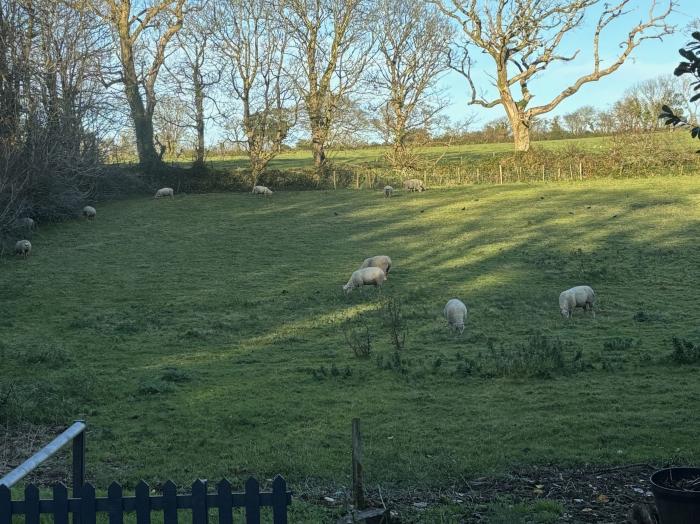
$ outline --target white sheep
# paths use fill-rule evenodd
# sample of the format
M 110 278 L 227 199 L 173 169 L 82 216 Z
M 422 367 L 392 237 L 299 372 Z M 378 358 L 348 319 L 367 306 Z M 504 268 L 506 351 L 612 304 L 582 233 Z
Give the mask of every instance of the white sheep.
M 574 287 L 562 292 L 559 297 L 559 303 L 561 315 L 566 318 L 570 317 L 576 307 L 581 307 L 585 311 L 590 309 L 594 318 L 595 318 L 595 312 L 593 308 L 596 297 L 594 290 L 590 287 L 585 285 Z
M 404 189 L 412 192 L 415 191 L 421 192 L 427 190 L 420 179 L 408 179 L 403 182 L 403 187 Z
M 388 278 L 388 274 L 392 266 L 392 261 L 390 257 L 383 255 L 376 256 L 370 257 L 364 260 L 359 269 L 371 267 L 376 267 L 382 269 L 382 270 Z
M 168 197 L 168 196 L 174 199 L 174 191 L 173 189 L 168 187 L 164 187 L 156 191 L 154 198 L 156 199 L 164 197 Z
M 83 218 L 84 217 L 88 219 L 94 219 L 96 216 L 96 210 L 94 207 L 90 206 L 85 206 L 82 211 Z
M 257 186 L 257 185 L 253 187 L 252 193 L 255 194 L 260 194 L 266 196 L 270 196 L 274 193 L 270 189 L 264 186 Z
M 361 287 L 364 285 L 373 285 L 380 289 L 386 279 L 386 275 L 383 270 L 377 267 L 367 267 L 354 271 L 349 280 L 343 287 L 346 294 L 353 290 L 354 288 Z
M 392 186 L 388 185 L 384 187 L 384 195 L 386 198 L 394 196 L 393 195 L 394 188 Z
M 466 306 L 461 300 L 454 298 L 448 301 L 444 308 L 443 312 L 444 316 L 448 323 L 448 326 L 462 334 L 464 330 L 464 325 L 468 315 L 468 311 Z
M 31 254 L 32 246 L 29 240 L 20 240 L 16 242 L 15 247 L 15 253 L 22 256 L 26 258 Z

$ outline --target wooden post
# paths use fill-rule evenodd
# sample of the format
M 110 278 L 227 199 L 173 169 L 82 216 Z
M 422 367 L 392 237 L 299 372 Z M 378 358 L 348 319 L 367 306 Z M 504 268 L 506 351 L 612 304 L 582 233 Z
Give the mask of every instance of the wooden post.
M 557 179 L 560 180 L 561 180 L 561 166 L 558 166 L 558 172 Z
M 499 176 L 500 184 L 503 184 L 503 169 L 502 164 L 499 163 Z
M 356 170 L 355 172 L 355 175 L 356 189 L 359 189 L 359 174 Z
M 352 419 L 352 468 L 353 484 L 352 489 L 353 503 L 357 511 L 365 508 L 365 503 L 363 483 L 363 449 L 359 417 Z
M 582 163 L 580 160 L 579 165 L 579 177 L 581 181 L 583 177 L 582 174 Z
M 334 190 L 338 189 L 337 188 L 336 174 L 336 170 L 334 169 L 332 172 L 333 180 Z
M 542 168 L 542 181 L 545 182 L 545 167 L 543 163 Z
M 477 183 L 480 183 L 480 170 L 478 167 L 476 170 L 477 179 Z

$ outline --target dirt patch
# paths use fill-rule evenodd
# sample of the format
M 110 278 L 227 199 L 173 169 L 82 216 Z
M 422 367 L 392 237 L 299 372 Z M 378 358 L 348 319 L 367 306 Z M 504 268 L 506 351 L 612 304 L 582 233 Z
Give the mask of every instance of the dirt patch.
M 401 522 L 421 522 L 420 514 L 439 506 L 456 506 L 460 508 L 457 522 L 473 524 L 490 522 L 492 505 L 507 500 L 517 503 L 533 503 L 543 500 L 555 501 L 565 509 L 557 522 L 576 523 L 626 523 L 634 505 L 653 511 L 653 497 L 650 486 L 650 475 L 658 468 L 647 463 L 605 468 L 560 469 L 552 466 L 520 470 L 498 477 L 482 477 L 459 484 L 450 489 L 430 491 L 415 490 L 407 491 L 391 490 L 373 491 L 369 493 L 368 502 L 373 507 L 387 506 Z M 341 504 L 348 494 L 336 491 L 317 498 L 301 495 L 307 502 L 333 506 Z
M 27 459 L 67 428 L 63 426 L 47 426 L 28 424 L 17 426 L 0 428 L 0 478 L 8 473 Z M 25 478 L 24 482 L 30 482 L 40 485 L 48 486 L 60 481 L 66 483 L 70 482 L 70 446 L 67 446 L 45 462 L 40 467 Z

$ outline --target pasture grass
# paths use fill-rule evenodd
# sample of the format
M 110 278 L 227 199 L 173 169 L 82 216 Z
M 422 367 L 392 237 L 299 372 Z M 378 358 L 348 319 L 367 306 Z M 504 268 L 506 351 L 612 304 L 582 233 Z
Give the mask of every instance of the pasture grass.
M 559 465 L 690 462 L 699 460 L 697 402 L 700 391 L 700 367 L 695 359 L 673 360 L 674 337 L 686 341 L 683 354 L 694 356 L 700 337 L 698 308 L 700 228 L 700 180 L 689 177 L 602 181 L 548 185 L 471 186 L 384 198 L 379 191 L 278 192 L 269 200 L 246 194 L 178 195 L 175 200 L 134 199 L 102 205 L 95 220 L 41 227 L 34 237 L 32 257 L 0 259 L 0 422 L 9 427 L 21 420 L 50 425 L 85 417 L 88 423 L 88 474 L 102 490 L 114 479 L 131 488 L 142 478 L 155 485 L 169 478 L 184 486 L 196 478 L 244 480 L 251 473 L 264 481 L 281 472 L 297 493 L 313 501 L 319 493 L 346 493 L 350 483 L 350 421 L 360 416 L 364 432 L 366 485 L 387 490 L 437 489 L 460 484 L 473 477 L 534 465 Z M 340 288 L 366 256 L 388 253 L 395 263 L 383 290 L 361 289 L 345 297 Z M 597 318 L 578 310 L 568 322 L 558 312 L 558 293 L 576 284 L 591 284 L 598 293 Z M 445 301 L 459 296 L 470 309 L 464 335 L 451 333 L 441 316 Z M 399 301 L 406 335 L 403 349 L 397 350 L 383 312 L 389 299 Z M 371 334 L 370 357 L 357 357 L 344 336 L 343 325 L 359 326 Z M 330 510 L 296 500 L 297 522 L 321 521 Z M 528 512 L 527 506 L 503 504 L 492 509 L 495 515 Z M 560 510 L 555 507 L 536 507 L 545 523 Z M 432 509 L 449 519 L 453 506 Z
M 513 154 L 513 142 L 501 143 L 436 145 L 415 148 L 415 152 L 427 162 L 435 162 L 439 160 L 439 165 L 460 165 L 466 168 L 472 163 Z M 338 149 L 328 148 L 327 157 L 334 165 L 351 167 L 368 164 L 388 168 L 385 158 L 387 149 L 384 145 L 351 149 Z M 561 151 L 573 148 L 586 153 L 606 153 L 615 141 L 615 137 L 607 136 L 532 141 L 533 151 Z M 269 163 L 268 169 L 285 171 L 294 170 L 313 169 L 313 158 L 310 150 L 295 149 L 281 153 Z M 673 133 L 657 133 L 652 136 L 665 150 L 684 151 L 692 150 L 696 145 L 687 133 L 682 131 Z M 249 169 L 249 158 L 244 154 L 236 156 L 218 156 L 212 153 L 211 166 L 217 169 Z M 183 165 L 190 166 L 187 161 Z

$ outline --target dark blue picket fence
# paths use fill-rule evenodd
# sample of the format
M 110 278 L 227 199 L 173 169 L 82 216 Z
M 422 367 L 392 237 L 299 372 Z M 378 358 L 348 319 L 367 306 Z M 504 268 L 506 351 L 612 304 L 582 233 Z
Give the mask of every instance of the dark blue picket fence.
M 245 492 L 233 492 L 229 481 L 223 480 L 216 484 L 216 493 L 208 493 L 207 481 L 197 480 L 191 485 L 191 494 L 178 494 L 176 485 L 170 480 L 162 486 L 162 494 L 151 496 L 149 485 L 142 481 L 135 487 L 135 496 L 124 496 L 122 487 L 115 482 L 109 486 L 107 497 L 96 497 L 95 488 L 89 483 L 84 484 L 78 497 L 69 497 L 67 487 L 62 484 L 54 485 L 52 499 L 41 499 L 38 487 L 32 484 L 27 485 L 24 491 L 24 500 L 12 501 L 9 487 L 0 484 L 0 524 L 12 524 L 13 515 L 24 516 L 24 524 L 40 524 L 41 514 L 52 515 L 54 524 L 69 524 L 69 515 L 73 515 L 75 524 L 96 524 L 97 515 L 101 513 L 107 514 L 109 524 L 123 524 L 125 513 L 135 513 L 137 524 L 151 524 L 151 512 L 162 512 L 164 524 L 178 524 L 178 510 L 191 510 L 191 518 L 182 518 L 181 522 L 196 524 L 208 524 L 210 511 L 215 508 L 218 524 L 233 524 L 234 510 L 238 508 L 245 510 L 245 524 L 259 524 L 261 520 L 261 508 L 271 508 L 273 524 L 287 524 L 287 507 L 291 504 L 291 492 L 287 490 L 286 481 L 280 476 L 276 476 L 272 484 L 272 491 L 262 493 L 257 479 L 249 478 L 245 485 Z

